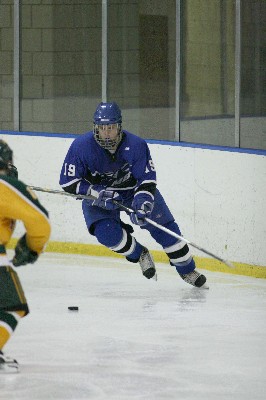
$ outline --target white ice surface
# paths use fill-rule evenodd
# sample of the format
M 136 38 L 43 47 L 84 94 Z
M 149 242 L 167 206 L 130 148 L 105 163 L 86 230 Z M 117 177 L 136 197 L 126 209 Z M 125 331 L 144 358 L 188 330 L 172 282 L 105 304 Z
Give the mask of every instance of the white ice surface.
M 266 400 L 266 347 L 265 343 L 266 323 L 266 280 L 226 274 L 203 271 L 207 276 L 210 290 L 200 290 L 192 287 L 182 281 L 173 269 L 165 264 L 158 264 L 158 281 L 148 280 L 143 277 L 137 264 L 130 264 L 123 260 L 117 259 L 46 253 L 42 255 L 36 264 L 19 268 L 18 272 L 32 313 L 21 321 L 14 335 L 4 349 L 6 354 L 17 359 L 21 367 L 20 374 L 0 375 L 0 400 L 47 400 L 51 399 L 74 400 L 86 399 L 101 400 L 228 400 Z M 79 306 L 79 312 L 68 311 L 68 306 Z

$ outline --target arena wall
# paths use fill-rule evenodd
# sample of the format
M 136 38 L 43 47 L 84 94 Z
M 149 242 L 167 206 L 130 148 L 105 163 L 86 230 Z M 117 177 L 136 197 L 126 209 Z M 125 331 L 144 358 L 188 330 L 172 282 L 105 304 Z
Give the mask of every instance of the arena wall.
M 246 265 L 253 269 L 257 266 L 265 278 L 266 257 L 266 248 L 265 244 L 266 230 L 265 206 L 266 202 L 266 151 L 259 151 L 206 146 L 149 141 L 149 145 L 157 172 L 158 185 L 178 223 L 185 238 L 232 262 L 244 271 Z M 73 135 L 33 134 L 0 131 L 0 138 L 8 142 L 14 152 L 14 162 L 18 169 L 20 179 L 30 185 L 61 190 L 58 181 L 61 168 L 66 153 L 73 139 Z M 47 250 L 77 252 L 82 249 L 89 253 L 91 249 L 102 255 L 108 255 L 92 236 L 88 234 L 82 213 L 81 201 L 59 195 L 36 192 L 40 200 L 49 212 L 52 225 L 52 235 Z M 159 261 L 166 261 L 159 245 L 146 233 L 135 227 L 135 234 L 140 241 L 152 250 Z M 191 248 L 194 255 L 198 257 L 203 268 L 224 270 L 197 249 Z M 13 237 L 18 238 L 25 229 L 19 221 Z M 126 215 L 122 219 L 129 221 Z

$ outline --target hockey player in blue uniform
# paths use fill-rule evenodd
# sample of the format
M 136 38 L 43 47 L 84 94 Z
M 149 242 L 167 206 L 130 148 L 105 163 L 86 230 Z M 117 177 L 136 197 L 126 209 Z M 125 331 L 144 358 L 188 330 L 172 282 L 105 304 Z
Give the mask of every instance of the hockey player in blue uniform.
M 134 210 L 130 215 L 131 222 L 150 232 L 148 233 L 160 244 L 169 258 L 170 264 L 174 266 L 183 280 L 196 287 L 205 287 L 206 277 L 202 274 L 195 270 L 195 264 L 187 244 L 173 237 L 145 221 L 146 216 L 181 236 L 180 230 L 163 197 L 157 187 L 155 170 L 148 146 L 145 140 L 123 129 L 121 110 L 115 102 L 102 103 L 98 105 L 94 115 L 93 124 L 93 130 L 77 137 L 72 143 L 65 158 L 60 175 L 60 184 L 65 191 L 78 195 L 94 195 L 97 200 L 83 200 L 82 205 L 83 213 L 89 233 L 95 236 L 100 243 L 115 252 L 126 257 L 129 262 L 139 263 L 143 274 L 147 279 L 156 278 L 156 268 L 152 257 L 147 248 L 138 242 L 132 234 L 133 230 L 132 226 L 124 223 L 120 218 L 121 209 L 113 201 L 113 199 Z

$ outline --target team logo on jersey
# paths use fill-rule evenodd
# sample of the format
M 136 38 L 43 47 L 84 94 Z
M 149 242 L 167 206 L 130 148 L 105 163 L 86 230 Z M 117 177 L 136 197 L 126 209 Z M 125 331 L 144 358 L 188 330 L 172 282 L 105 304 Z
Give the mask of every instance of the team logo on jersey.
M 136 183 L 136 181 L 133 177 L 131 173 L 129 164 L 125 163 L 118 171 L 114 172 L 107 172 L 103 174 L 101 174 L 101 180 L 104 185 L 108 186 L 119 187 L 123 187 L 123 189 L 127 189 L 135 187 Z

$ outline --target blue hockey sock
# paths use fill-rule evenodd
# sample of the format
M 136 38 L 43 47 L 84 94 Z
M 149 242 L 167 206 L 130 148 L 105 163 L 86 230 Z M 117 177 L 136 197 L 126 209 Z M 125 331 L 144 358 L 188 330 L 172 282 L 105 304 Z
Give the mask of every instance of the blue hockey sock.
M 136 240 L 131 234 L 128 229 L 124 229 L 124 228 L 117 220 L 113 219 L 104 219 L 96 222 L 94 228 L 94 234 L 99 242 L 113 251 L 119 254 L 126 256 L 129 261 L 138 260 L 140 256 L 143 246 L 139 244 Z
M 96 222 L 95 221 L 94 228 L 94 234 L 98 241 L 103 245 L 109 248 L 113 247 L 114 246 L 121 241 L 123 235 L 123 231 L 121 226 L 120 226 L 119 222 L 114 219 L 103 219 Z
M 169 258 L 171 265 L 175 266 L 178 273 L 185 274 L 192 272 L 195 268 L 195 263 L 190 252 L 188 245 L 184 242 L 174 237 L 163 231 L 158 228 L 149 228 L 149 230 L 152 236 L 163 248 Z M 180 229 L 175 221 L 171 221 L 164 225 L 168 229 L 177 234 L 181 236 Z

